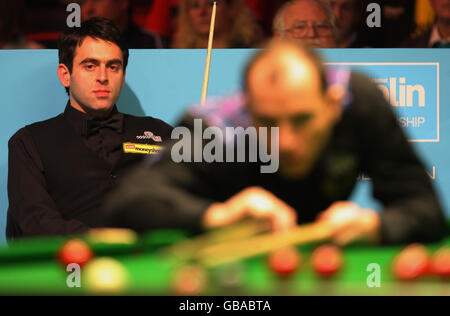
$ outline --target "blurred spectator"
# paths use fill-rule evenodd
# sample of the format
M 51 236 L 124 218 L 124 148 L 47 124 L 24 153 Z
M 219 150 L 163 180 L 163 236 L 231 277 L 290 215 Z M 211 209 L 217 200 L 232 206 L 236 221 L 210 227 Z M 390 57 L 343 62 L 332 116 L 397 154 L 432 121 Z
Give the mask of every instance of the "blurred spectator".
M 213 48 L 244 48 L 255 47 L 262 38 L 262 32 L 252 17 L 251 13 L 245 5 L 242 0 L 216 0 L 217 4 L 214 39 Z M 212 12 L 213 0 L 181 0 L 179 3 L 179 17 L 173 48 L 206 48 L 207 46 Z
M 180 0 L 153 0 L 150 10 L 149 10 L 145 24 L 146 29 L 171 37 L 173 36 L 176 29 L 176 23 L 178 12 L 178 4 Z M 272 22 L 275 13 L 280 6 L 288 0 L 273 0 L 269 1 L 253 0 L 243 0 L 252 13 L 254 18 L 261 27 L 264 33 L 268 36 L 272 36 Z
M 336 19 L 329 4 L 323 0 L 295 0 L 287 3 L 282 6 L 277 13 L 274 19 L 273 29 L 275 37 L 287 38 L 306 43 L 310 46 L 316 48 L 333 48 L 337 46 L 338 33 L 336 23 Z
M 254 0 L 245 0 L 245 2 L 249 8 L 253 13 L 254 16 L 257 21 L 262 27 L 266 35 L 270 37 L 272 36 L 272 29 L 273 19 L 275 14 L 278 10 L 287 0 L 272 0 L 268 1 Z
M 0 0 L 0 49 L 40 49 L 45 47 L 33 41 L 28 41 L 23 34 L 23 17 L 25 6 L 23 0 Z
M 403 47 L 420 48 L 430 47 L 435 48 L 450 48 L 450 0 L 429 0 L 432 7 L 435 13 L 436 17 L 435 22 L 432 27 L 425 31 L 421 34 L 417 36 L 413 36 L 402 45 Z
M 57 39 L 61 32 L 66 26 L 67 17 L 69 13 L 66 11 L 67 3 L 62 2 L 63 0 L 43 0 L 41 1 L 25 0 L 24 20 L 23 29 L 27 39 L 33 41 L 35 41 L 50 49 L 57 49 Z M 75 2 L 72 0 L 64 0 L 64 1 Z
M 160 35 L 150 32 L 139 27 L 132 21 L 132 13 L 131 0 L 80 0 L 82 16 L 82 21 L 95 17 L 103 17 L 112 20 L 121 31 L 126 39 L 128 43 L 129 48 L 164 48 L 168 46 L 167 39 L 163 39 Z
M 331 5 L 336 16 L 340 39 L 339 40 L 339 47 L 344 48 L 378 47 L 378 48 L 397 47 L 407 38 L 414 28 L 414 16 L 415 0 L 386 0 L 382 1 L 362 0 L 327 0 Z M 381 27 L 369 27 L 366 20 L 370 13 L 365 10 L 369 4 L 374 2 L 379 4 L 381 8 Z
M 146 29 L 162 34 L 169 37 L 173 37 L 174 33 L 177 28 L 178 4 L 180 0 L 153 0 L 145 24 Z M 286 0 L 274 0 L 270 1 L 252 0 L 243 0 L 252 13 L 254 18 L 260 25 L 265 34 L 271 37 L 272 29 L 272 21 L 275 13 L 282 3 L 286 2 Z
M 415 27 L 414 18 L 414 14 L 415 0 L 384 0 L 382 7 L 382 26 L 380 30 L 372 30 L 368 35 L 373 38 L 374 43 L 373 47 L 379 47 L 383 48 L 388 47 L 398 47 L 413 31 Z M 376 36 L 378 31 L 378 39 Z
M 176 28 L 177 8 L 179 0 L 153 0 L 152 4 L 147 17 L 145 25 L 146 29 L 169 37 L 173 37 L 172 36 Z
M 354 48 L 367 46 L 364 35 L 363 37 L 359 31 L 362 20 L 364 11 L 364 2 L 360 0 L 327 0 L 330 4 L 337 21 L 337 25 L 339 30 L 339 37 L 338 46 L 341 48 Z
M 433 24 L 435 20 L 435 16 L 434 11 L 430 4 L 429 0 L 415 0 L 415 6 L 414 19 L 416 26 L 418 30 L 423 30 L 427 29 Z

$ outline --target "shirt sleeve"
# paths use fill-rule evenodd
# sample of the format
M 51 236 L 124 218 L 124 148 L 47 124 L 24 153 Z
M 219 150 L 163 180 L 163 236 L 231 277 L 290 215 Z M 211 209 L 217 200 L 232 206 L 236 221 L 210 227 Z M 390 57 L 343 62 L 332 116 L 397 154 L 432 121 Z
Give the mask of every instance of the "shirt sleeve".
M 352 82 L 354 114 L 355 133 L 359 139 L 359 144 L 362 155 L 363 172 L 367 173 L 372 181 L 374 197 L 383 203 L 384 208 L 381 214 L 381 228 L 382 242 L 387 244 L 396 243 L 425 242 L 437 241 L 445 235 L 446 227 L 445 218 L 438 200 L 424 166 L 410 144 L 398 123 L 395 115 L 382 93 L 369 79 L 361 75 L 353 75 Z
M 68 220 L 63 218 L 54 201 L 49 194 L 45 178 L 45 172 L 37 150 L 27 128 L 21 128 L 10 140 L 8 144 L 9 151 L 8 162 L 8 194 L 9 202 L 7 232 L 7 237 L 11 239 L 30 236 L 47 235 L 78 234 L 86 231 L 89 227 L 81 222 L 76 220 Z

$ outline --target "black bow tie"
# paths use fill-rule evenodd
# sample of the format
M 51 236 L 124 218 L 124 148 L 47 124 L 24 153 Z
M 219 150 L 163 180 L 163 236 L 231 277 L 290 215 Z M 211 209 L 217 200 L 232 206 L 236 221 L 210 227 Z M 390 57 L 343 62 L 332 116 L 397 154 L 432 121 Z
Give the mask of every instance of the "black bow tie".
M 115 113 L 109 118 L 105 120 L 93 119 L 87 121 L 87 136 L 92 135 L 96 133 L 101 129 L 103 128 L 107 128 L 120 132 L 122 128 L 123 120 L 123 114 L 119 113 Z

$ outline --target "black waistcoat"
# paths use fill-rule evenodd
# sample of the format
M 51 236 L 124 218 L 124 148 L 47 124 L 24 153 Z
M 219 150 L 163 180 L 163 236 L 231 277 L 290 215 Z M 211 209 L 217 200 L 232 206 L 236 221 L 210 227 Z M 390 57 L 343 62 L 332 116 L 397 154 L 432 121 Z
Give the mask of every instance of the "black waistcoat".
M 27 126 L 31 134 L 43 164 L 48 191 L 65 219 L 77 219 L 92 227 L 102 226 L 102 218 L 99 212 L 102 202 L 105 196 L 127 172 L 133 166 L 148 155 L 123 152 L 118 162 L 113 167 L 102 159 L 85 144 L 82 139 L 69 124 L 62 114 L 54 118 Z M 136 117 L 124 114 L 122 142 L 141 143 L 155 145 L 162 145 L 162 142 L 156 142 L 151 139 L 139 139 L 146 131 L 150 131 L 155 135 L 161 136 L 162 140 L 166 140 L 170 132 L 170 126 L 162 121 L 149 117 Z

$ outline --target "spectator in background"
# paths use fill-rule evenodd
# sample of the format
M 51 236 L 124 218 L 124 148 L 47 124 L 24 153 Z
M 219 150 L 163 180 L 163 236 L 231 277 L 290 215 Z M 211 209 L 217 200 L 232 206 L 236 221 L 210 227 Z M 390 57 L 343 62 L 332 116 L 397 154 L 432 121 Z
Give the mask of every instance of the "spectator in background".
M 80 0 L 81 7 L 82 19 L 84 21 L 94 17 L 102 17 L 113 21 L 122 33 L 128 44 L 129 48 L 164 48 L 168 46 L 168 42 L 159 35 L 140 28 L 132 21 L 132 5 L 130 0 Z
M 363 1 L 359 0 L 328 0 L 332 8 L 334 14 L 336 18 L 339 31 L 339 48 L 354 48 L 363 47 L 367 45 L 364 38 L 359 31 L 362 20 L 364 7 L 363 6 Z
M 415 0 L 384 0 L 381 6 L 382 10 L 382 15 L 381 19 L 382 23 L 381 28 L 366 28 L 367 34 L 371 41 L 371 46 L 383 48 L 398 47 L 413 31 L 415 27 L 414 18 Z M 370 2 L 370 0 L 365 1 Z
M 179 0 L 153 0 L 150 7 L 146 20 L 145 25 L 146 29 L 171 38 L 176 28 L 177 13 L 178 5 Z
M 268 1 L 252 0 L 245 0 L 245 2 L 253 14 L 258 23 L 260 24 L 264 31 L 264 34 L 271 38 L 272 35 L 272 29 L 273 19 L 275 14 L 278 10 L 287 0 L 272 0 Z
M 433 48 L 450 48 L 450 0 L 429 0 L 432 7 L 435 12 L 436 16 L 436 20 L 432 27 L 427 30 L 421 34 L 417 36 L 413 36 L 405 42 L 402 46 L 406 47 L 417 48 L 424 48 L 428 47 Z
M 45 47 L 35 42 L 29 41 L 26 39 L 22 31 L 23 29 L 23 17 L 25 6 L 24 1 L 20 0 L 10 1 L 12 0 L 0 0 L 0 49 L 41 49 Z
M 149 30 L 172 38 L 177 27 L 176 27 L 178 12 L 178 4 L 180 0 L 153 0 L 146 18 L 145 27 Z M 272 24 L 273 18 L 278 8 L 288 0 L 272 0 L 268 1 L 254 0 L 244 0 L 245 3 L 255 19 L 262 29 L 265 35 L 270 37 L 272 34 Z
M 252 17 L 251 13 L 245 5 L 242 0 L 216 0 L 217 4 L 214 39 L 213 48 L 247 48 L 254 47 L 262 38 L 262 32 Z M 207 46 L 212 12 L 213 0 L 181 0 L 179 4 L 179 18 L 173 48 L 206 48 Z
M 286 38 L 305 43 L 314 48 L 333 48 L 337 47 L 338 32 L 336 24 L 336 19 L 329 4 L 322 0 L 295 0 L 284 4 L 278 11 L 274 19 L 273 30 L 275 37 Z

